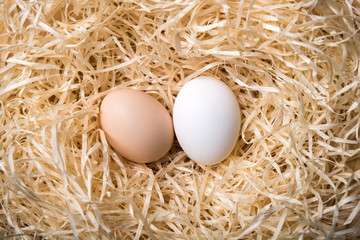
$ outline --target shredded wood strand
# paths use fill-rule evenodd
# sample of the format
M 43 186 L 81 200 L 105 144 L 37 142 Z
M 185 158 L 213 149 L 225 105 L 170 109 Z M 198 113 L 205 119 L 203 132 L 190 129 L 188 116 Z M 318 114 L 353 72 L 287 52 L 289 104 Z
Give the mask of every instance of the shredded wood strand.
M 90 239 L 321 239 L 343 238 L 352 239 L 360 236 L 360 60 L 360 2 L 356 0 L 278 0 L 203 1 L 113 0 L 53 0 L 41 1 L 7 0 L 0 3 L 0 235 L 7 238 Z M 99 123 L 99 104 L 108 91 L 121 88 L 132 88 L 142 90 L 159 100 L 171 113 L 176 95 L 185 83 L 202 74 L 221 79 L 233 90 L 241 106 L 242 126 L 239 139 L 231 155 L 221 163 L 214 166 L 202 166 L 189 159 L 176 142 L 168 154 L 159 161 L 149 164 L 135 164 L 117 156 L 108 144 Z

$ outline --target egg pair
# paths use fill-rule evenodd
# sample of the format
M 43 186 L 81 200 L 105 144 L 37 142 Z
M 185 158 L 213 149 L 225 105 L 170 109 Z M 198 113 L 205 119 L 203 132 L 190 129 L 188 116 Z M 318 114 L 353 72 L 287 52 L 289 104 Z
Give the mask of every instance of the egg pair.
M 141 91 L 130 89 L 121 89 L 110 92 L 104 99 L 100 108 L 100 117 L 101 125 L 109 143 L 119 155 L 138 163 L 146 163 L 155 161 L 166 155 L 173 143 L 174 131 L 181 147 L 190 158 L 201 164 L 212 165 L 221 162 L 230 154 L 237 141 L 240 128 L 240 109 L 236 98 L 231 90 L 225 83 L 212 77 L 202 76 L 189 81 L 180 91 L 175 101 L 173 112 L 173 120 L 163 105 L 149 95 Z

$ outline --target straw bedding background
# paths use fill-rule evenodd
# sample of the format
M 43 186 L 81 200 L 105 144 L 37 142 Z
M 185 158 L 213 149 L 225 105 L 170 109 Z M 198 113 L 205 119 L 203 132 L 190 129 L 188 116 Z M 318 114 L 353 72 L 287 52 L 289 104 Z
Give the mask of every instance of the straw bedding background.
M 359 107 L 360 2 L 356 0 L 310 0 L 306 1 L 250 0 L 227 1 L 183 0 L 104 1 L 66 0 L 41 1 L 3 0 L 0 4 L 1 21 L 0 30 L 0 234 L 0 238 L 45 239 L 312 239 L 353 239 L 360 236 L 360 171 L 356 171 L 356 161 L 360 158 Z M 242 112 L 241 134 L 233 152 L 225 161 L 214 166 L 202 166 L 187 158 L 176 141 L 170 152 L 163 159 L 151 164 L 135 164 L 117 156 L 107 143 L 99 123 L 99 106 L 104 96 L 111 90 L 128 87 L 143 90 L 160 101 L 171 113 L 176 95 L 186 82 L 199 75 L 215 76 L 225 82 L 237 96 Z

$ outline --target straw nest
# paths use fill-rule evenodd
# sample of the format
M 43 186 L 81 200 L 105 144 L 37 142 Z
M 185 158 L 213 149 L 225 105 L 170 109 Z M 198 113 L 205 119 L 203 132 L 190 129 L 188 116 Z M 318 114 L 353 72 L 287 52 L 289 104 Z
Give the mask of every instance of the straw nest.
M 146 0 L 142 1 L 60 0 L 38 1 L 8 0 L 0 2 L 1 21 L 0 30 L 1 67 L 0 72 L 0 235 L 6 238 L 41 239 L 305 239 L 355 238 L 360 236 L 360 173 L 357 160 L 360 156 L 359 105 L 360 4 L 358 0 L 299 1 L 287 0 L 248 0 L 228 1 L 182 0 L 174 1 Z M 108 91 L 120 88 L 131 88 L 143 90 L 157 99 L 172 112 L 175 96 L 186 82 L 200 75 L 213 76 L 225 82 L 237 96 L 242 111 L 242 127 L 238 142 L 232 154 L 221 163 L 214 166 L 202 166 L 189 159 L 176 142 L 168 154 L 159 161 L 149 164 L 135 164 L 117 156 L 108 144 L 99 124 L 99 104 Z

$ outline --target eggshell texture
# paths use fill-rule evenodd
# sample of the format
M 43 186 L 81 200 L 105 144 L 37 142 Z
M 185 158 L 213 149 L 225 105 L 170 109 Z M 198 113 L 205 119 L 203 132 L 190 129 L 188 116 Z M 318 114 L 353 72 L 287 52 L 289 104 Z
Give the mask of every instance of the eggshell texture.
M 106 135 L 108 141 L 117 153 L 130 160 L 140 163 L 146 163 L 156 161 L 165 155 L 172 146 L 174 135 L 172 120 L 168 112 L 162 104 L 149 95 L 141 91 L 130 89 L 121 89 L 109 93 L 104 99 L 100 108 L 100 119 L 102 128 Z
M 194 79 L 185 84 L 178 94 L 174 105 L 173 118 L 175 134 L 181 146 L 190 158 L 202 164 L 210 165 L 218 163 L 225 159 L 232 151 L 237 141 L 241 123 L 240 109 L 236 98 L 231 90 L 226 84 L 221 81 L 211 77 L 203 76 Z

